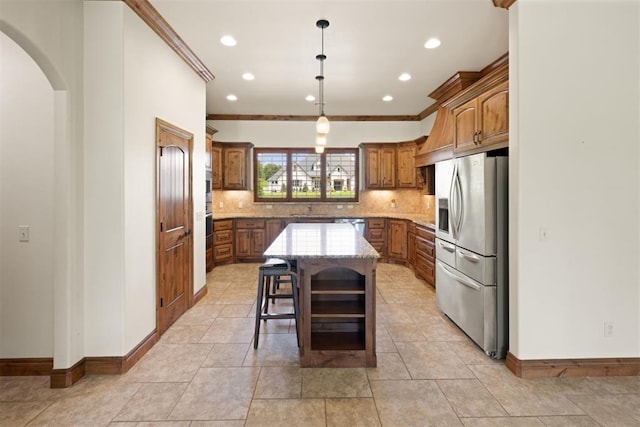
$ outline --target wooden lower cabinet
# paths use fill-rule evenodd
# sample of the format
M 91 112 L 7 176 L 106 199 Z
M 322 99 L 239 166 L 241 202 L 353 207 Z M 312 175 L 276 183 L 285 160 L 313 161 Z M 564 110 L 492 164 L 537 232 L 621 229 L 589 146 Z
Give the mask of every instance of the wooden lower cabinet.
M 212 252 L 213 264 L 216 265 L 224 264 L 233 262 L 233 220 L 228 219 L 226 220 L 217 220 L 213 221 Z
M 411 269 L 415 271 L 416 255 L 416 249 L 415 245 L 416 239 L 416 224 L 410 221 L 408 224 L 407 240 L 408 252 L 408 265 Z
M 263 253 L 266 248 L 265 229 L 265 220 L 249 219 L 237 219 L 235 226 L 235 237 L 234 241 L 235 251 L 235 256 L 237 261 L 248 261 L 261 262 L 264 258 Z
M 402 263 L 406 263 L 408 256 L 408 226 L 406 220 L 398 219 L 390 219 L 387 221 L 388 225 L 388 241 L 387 254 L 390 261 L 398 261 Z
M 376 260 L 369 258 L 302 258 L 298 260 L 299 274 L 301 278 L 300 293 L 301 322 L 300 326 L 301 342 L 301 367 L 375 367 L 377 363 L 375 348 L 375 291 L 375 278 Z
M 421 278 L 431 285 L 435 287 L 435 231 L 428 227 L 420 225 L 416 225 L 415 248 L 416 255 L 415 266 L 415 273 L 417 277 Z
M 269 219 L 265 221 L 265 249 L 269 247 L 269 246 L 282 231 L 285 227 L 284 220 L 280 219 Z
M 370 218 L 366 220 L 365 235 L 366 240 L 373 246 L 380 255 L 381 258 L 384 259 L 386 254 L 386 241 L 387 237 L 386 232 L 386 222 L 385 218 Z

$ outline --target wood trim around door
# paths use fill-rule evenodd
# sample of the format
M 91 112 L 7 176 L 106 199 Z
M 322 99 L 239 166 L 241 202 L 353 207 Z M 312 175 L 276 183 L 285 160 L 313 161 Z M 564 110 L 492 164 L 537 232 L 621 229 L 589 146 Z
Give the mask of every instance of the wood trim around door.
M 194 304 L 194 280 L 193 267 L 194 263 L 193 258 L 193 192 L 193 143 L 194 138 L 193 134 L 159 118 L 156 118 L 156 221 L 156 294 L 159 294 L 161 268 L 160 265 L 161 236 L 160 225 L 160 187 L 159 183 L 160 177 L 159 173 L 161 140 L 160 137 L 161 131 L 165 131 L 185 140 L 188 140 L 189 150 L 189 191 L 187 223 L 187 227 L 190 232 L 188 239 L 188 275 L 187 300 L 187 309 L 191 308 Z M 160 320 L 159 301 L 155 301 L 156 309 L 156 330 L 161 336 Z

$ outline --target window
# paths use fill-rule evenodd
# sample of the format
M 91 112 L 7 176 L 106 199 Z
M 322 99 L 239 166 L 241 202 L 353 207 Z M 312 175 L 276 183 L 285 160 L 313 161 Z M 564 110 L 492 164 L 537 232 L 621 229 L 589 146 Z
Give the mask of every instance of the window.
M 326 149 L 324 154 L 318 154 L 312 149 L 266 148 L 254 148 L 254 175 L 255 179 L 254 196 L 255 201 L 358 201 L 358 149 L 342 148 Z

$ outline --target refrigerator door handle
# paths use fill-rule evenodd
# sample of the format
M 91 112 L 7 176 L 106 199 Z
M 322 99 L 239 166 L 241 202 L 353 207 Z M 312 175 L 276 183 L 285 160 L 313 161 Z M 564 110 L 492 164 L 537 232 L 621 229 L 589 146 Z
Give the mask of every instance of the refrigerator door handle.
M 463 215 L 464 205 L 462 195 L 462 190 L 460 180 L 458 167 L 455 171 L 453 186 L 455 187 L 456 198 L 456 204 L 455 219 L 456 223 L 455 227 L 456 231 L 456 239 L 459 235 L 461 230 Z
M 440 241 L 438 242 L 440 246 L 441 247 L 449 252 L 453 253 L 455 250 L 455 246 L 446 244 L 444 242 Z
M 461 277 L 453 272 L 446 266 L 442 263 L 438 261 L 438 264 L 446 274 L 461 284 L 475 290 L 481 290 L 480 286 L 462 277 Z
M 451 226 L 452 236 L 455 240 L 457 237 L 456 222 L 455 217 L 456 219 L 456 208 L 455 191 L 456 187 L 455 186 L 455 182 L 457 171 L 457 164 L 454 163 L 453 171 L 451 181 L 449 195 L 449 212 L 450 210 L 449 221 Z
M 466 259 L 474 263 L 478 263 L 480 260 L 481 259 L 477 256 L 476 255 L 465 252 L 459 249 L 458 248 L 458 253 L 461 257 Z

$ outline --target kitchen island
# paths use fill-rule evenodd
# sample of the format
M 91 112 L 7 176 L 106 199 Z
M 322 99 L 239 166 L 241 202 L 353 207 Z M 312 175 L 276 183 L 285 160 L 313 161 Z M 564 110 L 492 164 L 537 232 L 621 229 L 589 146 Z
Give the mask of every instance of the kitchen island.
M 300 312 L 299 326 L 300 340 L 300 362 L 303 367 L 376 367 L 375 338 L 375 297 L 376 269 L 379 253 L 349 224 L 292 223 L 285 228 L 264 253 L 265 257 L 278 258 L 296 261 L 298 276 Z

